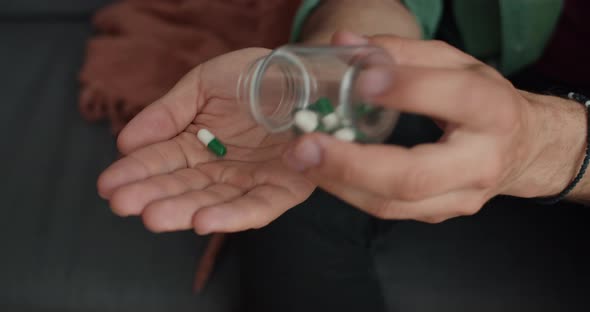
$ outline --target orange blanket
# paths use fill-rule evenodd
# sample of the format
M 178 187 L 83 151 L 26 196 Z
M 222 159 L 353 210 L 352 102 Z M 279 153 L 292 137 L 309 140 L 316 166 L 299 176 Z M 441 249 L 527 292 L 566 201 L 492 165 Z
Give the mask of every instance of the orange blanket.
M 80 74 L 81 89 L 79 105 L 82 116 L 89 121 L 109 120 L 114 133 L 118 133 L 131 118 L 147 105 L 161 96 L 193 67 L 215 56 L 237 49 L 255 46 L 273 48 L 287 42 L 293 16 L 301 0 L 125 0 L 107 7 L 97 13 L 93 21 L 98 34 L 89 41 L 85 63 Z

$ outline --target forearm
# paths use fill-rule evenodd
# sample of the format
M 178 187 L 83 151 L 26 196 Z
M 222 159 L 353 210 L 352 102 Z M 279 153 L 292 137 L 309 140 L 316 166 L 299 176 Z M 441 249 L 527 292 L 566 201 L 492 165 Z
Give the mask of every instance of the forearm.
M 399 0 L 368 0 L 364 1 L 352 0 L 324 0 L 320 6 L 309 16 L 304 25 L 302 35 L 303 42 L 308 43 L 328 43 L 333 33 L 339 30 L 345 30 L 365 35 L 384 34 L 388 34 L 417 39 L 421 38 L 421 30 L 415 18 Z

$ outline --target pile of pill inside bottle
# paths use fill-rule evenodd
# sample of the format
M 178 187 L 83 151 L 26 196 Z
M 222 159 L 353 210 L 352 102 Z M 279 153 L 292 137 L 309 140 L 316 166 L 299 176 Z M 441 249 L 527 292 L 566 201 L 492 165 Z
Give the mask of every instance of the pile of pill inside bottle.
M 319 98 L 317 101 L 303 109 L 297 110 L 294 117 L 295 131 L 301 134 L 316 132 L 321 132 L 330 134 L 336 138 L 341 140 L 350 142 L 357 141 L 362 141 L 364 137 L 363 133 L 353 126 L 354 123 L 348 118 L 342 116 L 335 111 L 334 107 L 328 98 Z M 354 112 L 358 115 L 366 114 L 371 109 L 366 105 L 362 105 Z

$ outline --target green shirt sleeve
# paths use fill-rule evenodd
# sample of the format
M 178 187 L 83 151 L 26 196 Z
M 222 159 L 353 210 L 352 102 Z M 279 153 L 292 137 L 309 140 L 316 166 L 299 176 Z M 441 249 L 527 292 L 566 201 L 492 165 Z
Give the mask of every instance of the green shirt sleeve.
M 298 42 L 300 39 L 303 26 L 306 20 L 311 14 L 320 4 L 321 0 L 303 0 L 302 3 L 296 13 L 294 19 L 291 33 L 290 38 L 290 42 Z
M 408 9 L 416 18 L 421 28 L 423 39 L 432 39 L 436 35 L 443 12 L 443 0 L 404 0 L 403 2 Z
M 555 29 L 563 8 L 563 0 L 544 0 L 526 1 L 500 0 L 501 30 L 502 37 L 501 56 L 501 71 L 505 74 L 511 74 L 536 61 L 541 57 L 544 50 Z
M 403 2 L 414 15 L 421 26 L 423 38 L 428 39 L 433 38 L 437 30 L 443 11 L 443 0 L 404 0 Z M 303 26 L 305 21 L 318 6 L 321 2 L 321 0 L 304 0 L 296 13 L 294 20 L 290 38 L 290 42 L 298 42 L 300 39 Z
M 541 56 L 546 45 L 552 34 L 561 14 L 564 0 L 536 0 L 532 1 L 498 0 L 453 0 L 453 6 L 454 20 L 461 48 L 468 53 L 480 59 L 498 64 L 499 70 L 506 75 L 511 74 L 534 62 Z M 404 4 L 415 17 L 421 28 L 423 39 L 433 39 L 436 35 L 441 24 L 444 0 L 403 0 Z M 320 4 L 322 0 L 303 0 L 294 20 L 290 41 L 295 42 L 300 41 L 301 31 L 306 19 Z
M 551 37 L 562 10 L 563 0 L 545 0 L 525 1 L 503 0 L 453 0 L 453 9 L 455 20 L 462 44 L 462 49 L 468 53 L 482 60 L 495 63 L 503 74 L 509 75 L 535 62 L 541 56 L 548 41 Z

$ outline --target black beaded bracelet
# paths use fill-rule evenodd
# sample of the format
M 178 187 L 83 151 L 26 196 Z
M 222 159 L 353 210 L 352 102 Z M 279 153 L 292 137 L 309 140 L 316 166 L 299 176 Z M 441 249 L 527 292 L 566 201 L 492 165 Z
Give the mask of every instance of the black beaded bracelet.
M 583 177 L 589 164 L 590 160 L 590 98 L 580 94 L 571 92 L 566 96 L 570 99 L 576 101 L 581 104 L 585 106 L 587 115 L 587 133 L 585 154 L 584 159 L 580 168 L 577 174 L 574 179 L 570 182 L 566 188 L 558 194 L 554 196 L 538 198 L 536 199 L 538 203 L 549 205 L 554 204 L 564 199 L 575 187 L 579 183 Z

